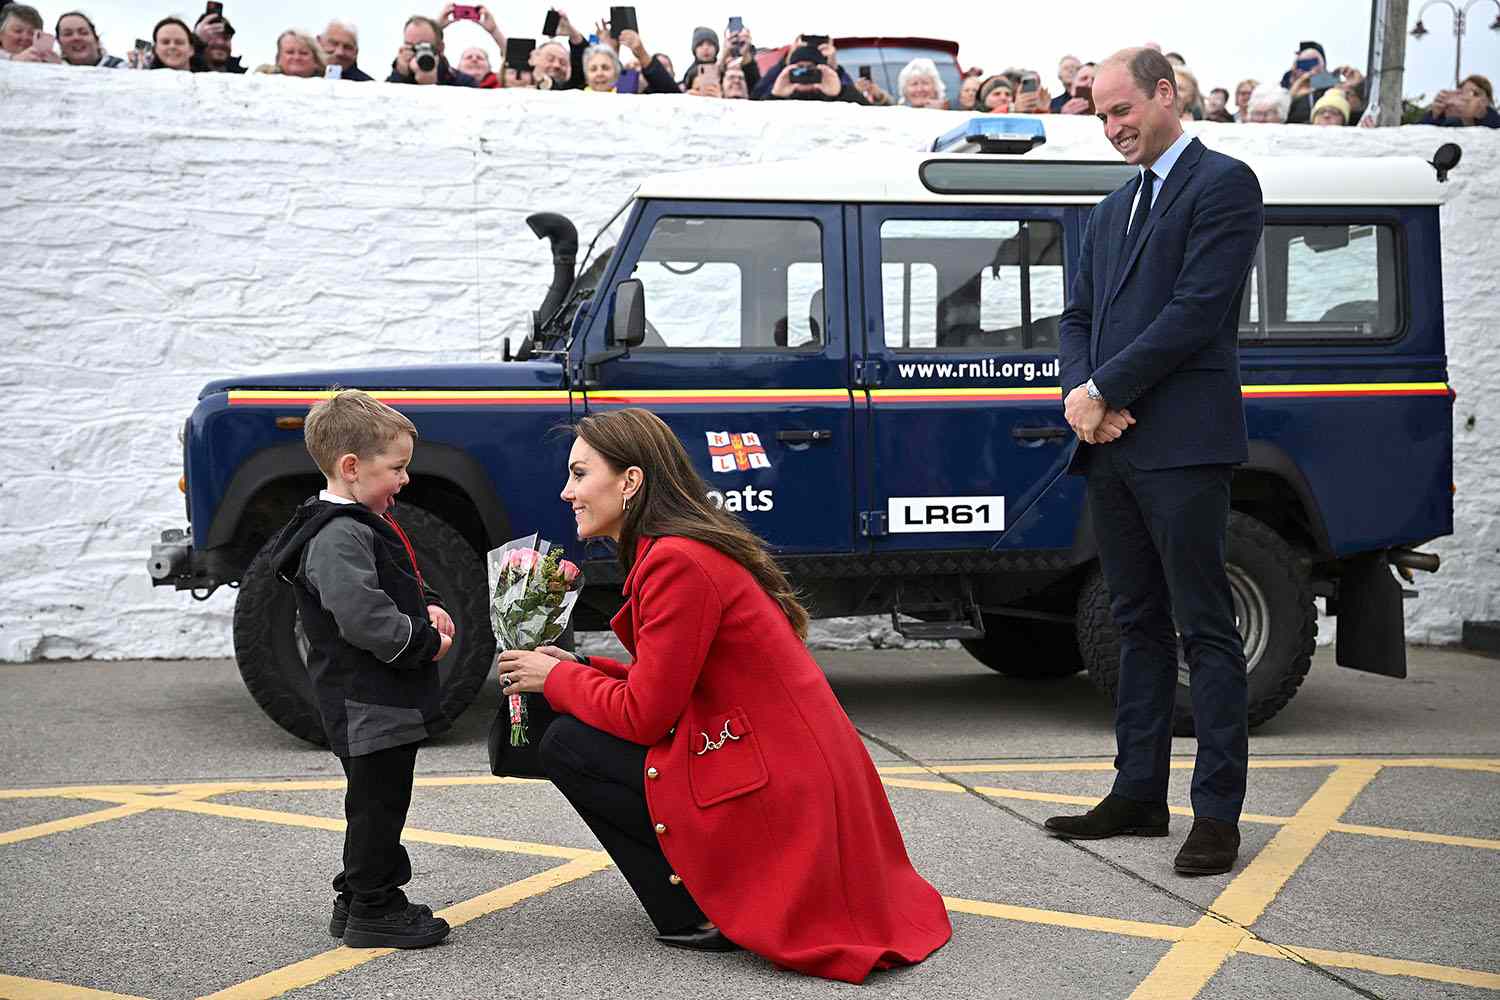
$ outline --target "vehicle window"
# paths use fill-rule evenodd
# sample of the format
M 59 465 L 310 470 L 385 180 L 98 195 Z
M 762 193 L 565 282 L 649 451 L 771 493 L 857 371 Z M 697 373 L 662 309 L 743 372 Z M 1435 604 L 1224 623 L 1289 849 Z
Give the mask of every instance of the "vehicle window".
M 1240 337 L 1246 343 L 1293 340 L 1376 339 L 1392 337 L 1402 328 L 1402 304 L 1394 227 L 1361 224 L 1282 224 L 1266 226 L 1256 265 L 1249 276 L 1240 315 Z
M 657 221 L 630 277 L 642 280 L 648 333 L 643 349 L 820 349 L 825 339 L 826 324 L 820 227 L 811 220 L 665 217 Z
M 1047 354 L 1056 353 L 1058 324 L 1064 304 L 1061 227 L 1052 221 L 887 220 L 881 227 L 883 314 L 886 346 L 902 350 L 986 350 Z

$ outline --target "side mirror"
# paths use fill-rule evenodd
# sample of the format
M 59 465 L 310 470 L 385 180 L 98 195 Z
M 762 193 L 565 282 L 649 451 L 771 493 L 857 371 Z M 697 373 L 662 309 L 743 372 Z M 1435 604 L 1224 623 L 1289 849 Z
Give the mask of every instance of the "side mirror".
M 606 344 L 613 347 L 634 347 L 644 343 L 646 330 L 645 309 L 645 297 L 643 283 L 638 279 L 628 279 L 620 282 L 615 291 L 613 305 Z
M 1444 143 L 1437 150 L 1433 160 L 1429 161 L 1436 171 L 1438 182 L 1447 182 L 1448 174 L 1460 161 L 1462 154 L 1461 147 L 1453 143 Z

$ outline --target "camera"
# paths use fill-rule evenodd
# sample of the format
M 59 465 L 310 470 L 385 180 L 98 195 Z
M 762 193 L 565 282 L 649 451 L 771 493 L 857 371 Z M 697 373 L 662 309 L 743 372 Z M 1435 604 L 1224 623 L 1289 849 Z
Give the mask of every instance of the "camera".
M 477 22 L 481 20 L 478 6 L 474 5 L 461 5 L 455 4 L 453 14 L 454 20 L 469 20 Z
M 437 66 L 437 58 L 434 47 L 431 43 L 423 42 L 413 45 L 414 53 L 413 61 L 416 67 L 424 73 L 434 71 Z
M 798 66 L 791 69 L 789 73 L 789 79 L 792 84 L 804 84 L 817 85 L 822 83 L 822 75 L 818 66 Z

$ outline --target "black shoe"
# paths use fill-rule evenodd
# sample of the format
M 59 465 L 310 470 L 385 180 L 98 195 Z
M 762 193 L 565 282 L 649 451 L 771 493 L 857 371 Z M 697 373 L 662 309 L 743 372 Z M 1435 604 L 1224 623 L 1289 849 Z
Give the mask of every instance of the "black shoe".
M 345 933 L 349 916 L 349 904 L 341 895 L 335 899 L 329 925 L 329 933 L 336 938 L 342 938 Z M 421 904 L 418 908 L 426 915 L 431 916 L 430 907 Z
M 341 896 L 335 898 L 329 926 L 329 934 L 337 939 L 344 936 L 349 916 L 348 902 Z
M 450 927 L 444 919 L 433 916 L 428 907 L 409 903 L 405 909 L 378 917 L 349 916 L 343 938 L 346 947 L 357 948 L 388 947 L 406 949 L 427 947 L 442 941 L 449 933 Z
M 1236 824 L 1207 817 L 1197 817 L 1185 842 L 1176 857 L 1174 867 L 1177 872 L 1186 875 L 1211 875 L 1227 873 L 1234 867 L 1240 842 L 1240 835 Z
M 1048 818 L 1045 822 L 1046 829 L 1063 839 L 1095 840 L 1124 835 L 1151 837 L 1163 837 L 1168 835 L 1169 812 L 1165 803 L 1145 803 L 1131 800 L 1112 793 L 1082 816 L 1061 816 Z
M 657 940 L 667 946 L 705 952 L 730 952 L 740 950 L 738 946 L 725 937 L 717 927 L 706 929 L 694 927 L 684 932 L 658 935 Z

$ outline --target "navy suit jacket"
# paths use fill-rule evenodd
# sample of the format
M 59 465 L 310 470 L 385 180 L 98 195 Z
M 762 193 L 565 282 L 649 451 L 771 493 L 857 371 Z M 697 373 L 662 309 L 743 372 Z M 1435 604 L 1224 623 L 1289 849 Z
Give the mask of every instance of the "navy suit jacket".
M 1183 151 L 1160 190 L 1129 260 L 1121 262 L 1137 179 L 1132 179 L 1104 199 L 1090 214 L 1082 244 L 1081 259 L 1060 324 L 1060 371 L 1063 396 L 1092 378 L 1110 408 L 1128 408 L 1137 421 L 1117 441 L 1102 445 L 1079 444 L 1068 471 L 1083 472 L 1093 448 L 1119 449 L 1136 468 L 1151 469 L 1244 462 L 1249 455 L 1237 353 L 1238 320 L 1243 287 L 1262 232 L 1264 211 L 1259 181 L 1245 163 L 1210 150 L 1195 138 Z

